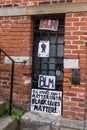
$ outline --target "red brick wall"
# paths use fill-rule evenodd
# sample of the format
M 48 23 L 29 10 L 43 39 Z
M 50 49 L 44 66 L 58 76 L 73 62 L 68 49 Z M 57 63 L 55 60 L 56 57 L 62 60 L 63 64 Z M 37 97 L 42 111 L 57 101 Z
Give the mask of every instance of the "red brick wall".
M 10 56 L 31 56 L 32 51 L 31 53 L 32 34 L 32 24 L 31 17 L 29 16 L 21 16 L 17 17 L 0 17 L 0 47 Z M 23 65 L 21 64 L 19 65 L 15 64 L 14 79 L 14 102 L 18 105 L 22 105 L 24 107 L 29 107 L 29 102 L 30 86 L 31 86 L 29 82 L 27 85 L 26 80 L 30 81 L 31 79 L 31 66 L 27 65 Z M 0 91 L 1 95 L 2 95 L 7 98 L 7 97 L 9 98 L 10 81 L 11 69 L 11 65 L 7 64 L 4 64 L 3 66 L 4 61 L 3 60 L 1 65 L 0 63 Z M 4 59 L 4 57 L 1 58 Z
M 29 6 L 34 5 L 47 4 L 52 4 L 61 3 L 72 2 L 72 0 L 4 0 L 6 1 L 2 0 L 0 2 L 0 7 L 5 7 L 10 6 L 8 7 L 19 6 Z
M 5 0 L 0 0 L 0 7 L 5 7 L 10 6 L 8 7 L 21 6 L 28 6 L 35 5 L 48 4 L 56 4 L 63 3 L 76 2 L 87 2 L 87 0 L 7 0 L 3 1 Z
M 86 93 L 85 95 L 86 89 L 86 82 L 87 76 L 86 72 L 87 66 L 87 48 L 85 44 L 87 40 L 86 33 L 87 35 L 87 13 L 74 13 L 72 14 L 66 14 L 65 25 L 65 55 L 64 57 L 69 59 L 69 58 L 79 59 L 80 74 L 81 82 L 80 80 L 80 85 L 72 85 L 71 80 L 72 78 L 71 69 L 64 69 L 64 92 L 63 115 L 65 117 L 80 119 L 84 119 L 85 109 L 85 101 Z

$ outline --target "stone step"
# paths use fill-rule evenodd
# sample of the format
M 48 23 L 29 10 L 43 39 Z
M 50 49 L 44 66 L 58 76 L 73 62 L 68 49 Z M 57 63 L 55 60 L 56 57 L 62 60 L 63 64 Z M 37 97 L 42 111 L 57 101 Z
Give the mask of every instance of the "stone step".
M 52 114 L 43 113 L 33 112 L 32 112 L 31 111 L 26 113 L 22 116 L 20 123 L 20 130 L 59 130 L 60 128 L 59 123 L 61 119 L 61 117 L 57 118 L 59 117 L 55 115 L 54 117 Z
M 18 126 L 18 121 L 16 120 L 12 120 L 10 116 L 5 117 L 7 118 L 0 118 L 0 130 L 17 130 Z

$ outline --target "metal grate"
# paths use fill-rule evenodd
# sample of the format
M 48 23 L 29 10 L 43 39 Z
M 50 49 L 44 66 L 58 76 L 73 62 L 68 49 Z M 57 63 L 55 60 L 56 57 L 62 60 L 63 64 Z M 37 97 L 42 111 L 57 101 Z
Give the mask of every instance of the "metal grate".
M 33 49 L 33 57 L 32 55 L 33 59 L 32 72 L 32 88 L 38 88 L 38 79 L 40 74 L 43 75 L 57 76 L 56 77 L 56 86 L 55 90 L 60 91 L 62 91 L 63 85 L 63 66 L 64 50 L 64 14 L 63 16 L 49 17 L 44 18 L 44 16 L 43 19 L 45 19 L 58 20 L 59 22 L 58 29 L 57 31 L 41 30 L 39 28 L 40 21 L 42 18 L 34 18 L 34 32 Z M 38 45 L 41 40 L 46 40 L 50 41 L 50 48 L 49 57 L 39 57 L 37 56 L 38 50 Z

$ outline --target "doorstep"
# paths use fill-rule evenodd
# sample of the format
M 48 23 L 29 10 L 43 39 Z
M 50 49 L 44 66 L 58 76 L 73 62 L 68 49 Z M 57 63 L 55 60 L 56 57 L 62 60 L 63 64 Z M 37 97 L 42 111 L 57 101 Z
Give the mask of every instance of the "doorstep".
M 86 128 L 84 129 L 85 125 L 86 126 L 86 122 L 81 120 L 80 122 L 80 120 L 76 120 L 66 119 L 60 116 L 56 115 L 56 116 L 52 114 L 43 113 L 37 112 L 33 112 L 32 111 L 25 113 L 22 117 L 20 123 L 20 129 L 22 130 L 87 130 Z

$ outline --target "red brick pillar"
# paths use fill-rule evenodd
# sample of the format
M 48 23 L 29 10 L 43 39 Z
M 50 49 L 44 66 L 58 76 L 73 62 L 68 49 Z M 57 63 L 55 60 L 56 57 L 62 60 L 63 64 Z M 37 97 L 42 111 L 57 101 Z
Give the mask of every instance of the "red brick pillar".
M 84 119 L 85 117 L 85 111 L 86 91 L 86 84 L 87 76 L 86 72 L 87 66 L 87 48 L 85 42 L 86 44 L 87 38 L 87 19 L 87 13 L 69 13 L 71 14 L 66 14 L 65 23 L 65 47 L 64 58 L 67 59 L 78 59 L 78 64 L 80 71 L 80 85 L 73 85 L 72 82 L 72 68 L 64 68 L 64 89 L 63 87 L 64 92 L 63 97 L 64 95 L 63 104 L 63 116 L 65 117 L 77 119 Z

